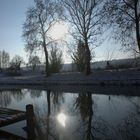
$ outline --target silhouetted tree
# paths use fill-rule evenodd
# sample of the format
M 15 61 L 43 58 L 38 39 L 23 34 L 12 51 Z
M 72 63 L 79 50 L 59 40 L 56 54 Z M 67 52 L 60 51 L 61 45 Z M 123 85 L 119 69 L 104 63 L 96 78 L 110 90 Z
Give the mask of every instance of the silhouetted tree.
M 30 55 L 28 64 L 31 65 L 33 71 L 34 70 L 35 70 L 37 66 L 41 63 L 39 57 L 37 56 L 31 56 Z
M 85 64 L 85 45 L 84 44 L 80 39 L 77 46 L 77 50 L 73 52 L 72 56 L 71 56 L 74 63 L 75 65 L 76 63 L 77 69 L 78 71 L 83 72 L 84 72 Z
M 10 58 L 9 54 L 3 50 L 4 51 L 0 51 L 0 68 L 7 68 L 9 66 L 9 62 Z
M 79 36 L 83 41 L 85 45 L 85 73 L 86 75 L 90 74 L 90 56 L 91 54 L 89 46 L 90 46 L 89 43 L 94 40 L 94 43 L 92 44 L 95 44 L 97 35 L 101 33 L 101 29 L 102 29 L 100 25 L 101 25 L 101 18 L 102 20 L 103 16 L 98 16 L 102 13 L 100 13 L 100 9 L 102 8 L 102 2 L 99 0 L 62 0 L 63 2 L 64 7 L 66 10 L 65 14 L 66 13 L 65 17 L 67 21 L 68 21 L 73 25 L 76 36 Z M 75 34 L 74 35 L 75 37 Z
M 34 0 L 35 4 L 33 7 L 29 8 L 26 14 L 26 20 L 23 26 L 23 37 L 24 37 L 27 44 L 26 45 L 26 50 L 30 52 L 31 53 L 35 50 L 39 48 L 43 49 L 45 56 L 45 60 L 46 65 L 45 67 L 46 71 L 46 75 L 47 77 L 49 73 L 48 68 L 49 64 L 48 59 L 48 46 L 55 40 L 52 40 L 49 34 L 50 29 L 52 28 L 54 24 L 58 21 L 58 15 L 60 15 L 61 11 L 61 10 L 55 1 L 49 0 Z
M 62 67 L 63 60 L 62 59 L 62 51 L 61 51 L 56 47 L 58 46 L 52 46 L 50 51 L 49 62 L 50 63 L 49 66 L 50 73 L 55 73 L 59 72 Z
M 110 69 L 114 67 L 113 66 L 111 63 L 112 59 L 113 60 L 115 53 L 115 49 L 111 50 L 113 49 L 107 49 L 106 60 L 106 69 Z
M 12 59 L 10 63 L 11 67 L 15 68 L 15 70 L 20 70 L 21 64 L 24 64 L 25 63 L 23 57 L 19 56 L 20 55 L 15 55 Z
M 113 36 L 115 40 L 121 41 L 122 45 L 124 46 L 131 47 L 128 49 L 134 49 L 137 51 L 134 47 L 134 46 L 138 46 L 138 52 L 140 52 L 140 1 L 138 0 L 106 0 L 105 4 L 104 5 L 104 11 L 102 12 L 106 12 L 106 16 L 105 17 L 107 25 L 109 25 L 109 27 L 113 26 L 113 31 L 111 32 L 115 34 Z M 112 37 L 112 34 L 111 35 Z

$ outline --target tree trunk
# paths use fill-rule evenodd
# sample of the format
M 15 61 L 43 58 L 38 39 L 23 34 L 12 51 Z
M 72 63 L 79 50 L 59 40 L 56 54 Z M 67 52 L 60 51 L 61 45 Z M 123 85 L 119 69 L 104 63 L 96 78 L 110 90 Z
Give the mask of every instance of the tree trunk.
M 50 103 L 50 92 L 52 91 L 48 90 L 47 92 L 47 96 L 48 108 L 48 116 L 49 118 L 51 111 L 51 109 L 50 106 L 51 108 Z
M 135 18 L 136 30 L 136 34 L 137 42 L 139 51 L 140 53 L 140 34 L 139 27 L 140 29 L 139 24 L 139 18 L 137 6 L 138 4 L 138 0 L 136 0 L 135 3 Z
M 44 40 L 43 45 L 45 56 L 45 68 L 46 76 L 49 76 L 49 70 L 48 57 L 48 51 L 47 50 L 45 41 Z
M 92 120 L 93 114 L 92 103 L 93 105 L 92 101 L 92 97 L 91 93 L 87 93 L 88 95 L 88 101 L 89 107 L 88 105 L 89 109 L 88 107 L 89 111 L 88 113 L 90 114 L 88 114 L 89 118 L 88 117 L 88 122 L 87 125 L 88 123 L 87 130 L 87 139 L 90 140 L 92 137 L 93 139 L 92 128 Z
M 47 132 L 46 136 L 47 140 L 49 140 L 50 128 L 50 118 L 51 108 L 50 95 L 51 91 L 49 90 L 47 90 L 47 96 L 48 108 L 47 121 Z
M 91 60 L 90 56 L 91 58 L 90 54 L 91 56 L 90 52 L 87 39 L 85 39 L 85 47 L 86 51 L 85 54 L 86 52 L 85 57 L 85 74 L 88 75 L 89 75 L 91 71 L 90 66 L 90 60 Z

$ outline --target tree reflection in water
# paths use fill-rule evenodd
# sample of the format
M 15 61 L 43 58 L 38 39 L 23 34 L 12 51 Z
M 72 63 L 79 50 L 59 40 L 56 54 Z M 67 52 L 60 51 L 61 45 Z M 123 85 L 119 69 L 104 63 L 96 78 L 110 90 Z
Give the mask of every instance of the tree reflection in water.
M 20 89 L 16 89 L 18 90 L 11 90 L 11 93 L 10 93 L 12 96 L 16 101 L 20 101 L 25 97 L 25 93 L 21 91 L 23 90 Z
M 9 91 L 0 91 L 0 107 L 7 107 L 11 102 L 12 101 L 11 96 L 11 92 Z
M 57 92 L 53 92 L 49 90 L 47 90 L 45 94 L 46 94 L 47 102 L 48 103 L 44 103 L 43 107 L 44 108 L 40 110 L 37 105 L 35 108 L 36 120 L 36 126 L 37 126 L 39 131 L 38 130 L 39 135 L 38 139 L 46 139 L 44 140 L 58 139 L 59 137 L 59 135 L 56 130 L 55 116 L 56 112 L 59 112 L 60 110 L 60 106 L 61 102 L 64 102 L 63 93 Z M 52 109 L 53 107 L 53 111 L 52 113 Z
M 92 140 L 92 139 L 123 140 L 140 139 L 140 133 L 139 135 L 140 125 L 140 108 L 139 97 L 118 96 L 110 95 L 111 96 L 105 95 L 99 95 L 91 94 L 91 92 L 79 93 L 66 93 L 50 91 L 25 89 L 20 89 L 16 90 L 0 90 L 0 107 L 9 107 L 14 101 L 17 106 L 21 102 L 18 102 L 23 100 L 23 106 L 25 107 L 26 104 L 32 102 L 34 106 L 36 119 L 36 126 L 35 124 L 37 135 L 37 139 L 44 140 L 48 139 L 51 140 L 59 140 L 59 139 L 63 140 L 67 139 L 68 140 Z M 119 111 L 119 113 L 123 112 L 122 116 L 118 114 L 115 119 L 118 119 L 118 122 L 112 122 L 108 116 L 113 112 L 107 109 L 111 107 L 114 111 L 115 115 L 116 115 L 115 109 Z M 62 121 L 66 121 L 65 127 L 63 127 L 64 122 Z M 125 106 L 121 109 L 120 107 L 123 105 Z M 107 105 L 104 109 L 103 105 Z M 121 102 L 122 104 L 117 104 Z M 122 102 L 124 100 L 124 104 Z M 125 115 L 125 111 L 127 112 Z
M 28 89 L 28 91 L 30 94 L 31 98 L 37 98 L 43 95 L 41 94 L 42 92 L 42 90 L 38 90 Z
M 13 97 L 16 101 L 19 101 L 23 99 L 25 94 L 21 92 L 21 89 L 12 89 L 10 90 L 1 90 L 0 93 L 0 106 L 2 107 L 6 107 L 11 104 L 12 100 Z
M 58 111 L 60 110 L 59 106 L 60 107 L 63 102 L 64 104 L 64 100 L 63 93 L 62 92 L 58 92 L 54 91 L 56 92 L 51 92 L 52 105 L 53 105 L 54 110 Z
M 85 136 L 81 136 L 82 139 L 87 140 L 91 140 L 95 139 L 102 138 L 101 136 L 108 138 L 107 137 L 106 132 L 107 128 L 105 122 L 105 121 L 100 118 L 94 118 L 96 117 L 94 113 L 94 109 L 96 108 L 93 108 L 94 104 L 94 100 L 92 98 L 92 94 L 88 92 L 86 93 L 79 93 L 78 97 L 76 99 L 75 105 L 76 109 L 78 109 L 81 115 L 81 119 L 82 118 L 79 128 L 74 132 L 81 130 L 85 132 L 80 132 L 80 133 Z M 83 128 L 85 129 L 80 129 Z

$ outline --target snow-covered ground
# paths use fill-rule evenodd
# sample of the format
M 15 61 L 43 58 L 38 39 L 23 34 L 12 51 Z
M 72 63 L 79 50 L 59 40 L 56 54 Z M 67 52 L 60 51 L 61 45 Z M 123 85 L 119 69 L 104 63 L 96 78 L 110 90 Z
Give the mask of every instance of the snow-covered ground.
M 140 72 L 139 70 L 131 69 L 127 70 L 113 71 L 96 71 L 89 75 L 90 76 L 85 76 L 84 74 L 76 72 L 74 73 L 64 73 L 52 74 L 51 76 L 47 77 L 45 77 L 45 75 L 40 73 L 24 72 L 24 70 L 21 74 L 21 76 L 7 76 L 6 74 L 2 73 L 0 73 L 0 84 L 28 84 L 26 85 L 31 84 L 41 85 L 48 84 L 70 84 L 91 85 L 93 84 L 98 85 L 98 84 L 103 85 L 124 85 L 124 84 L 129 85 L 140 85 Z

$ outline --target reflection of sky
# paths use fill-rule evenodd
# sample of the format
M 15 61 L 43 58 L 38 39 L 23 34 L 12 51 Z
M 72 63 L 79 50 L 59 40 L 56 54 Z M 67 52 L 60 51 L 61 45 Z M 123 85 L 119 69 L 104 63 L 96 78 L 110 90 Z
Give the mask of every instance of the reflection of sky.
M 78 94 L 74 93 L 63 93 L 63 95 L 64 101 L 59 98 L 60 104 L 57 104 L 57 109 L 54 109 L 54 103 L 52 98 L 55 97 L 50 95 L 51 100 L 50 101 L 51 110 L 49 122 L 50 124 L 50 131 L 52 130 L 55 132 L 52 134 L 59 134 L 63 135 L 63 139 L 67 139 L 68 140 L 74 138 L 78 138 L 82 136 L 87 128 L 87 127 L 81 118 L 81 116 L 80 111 L 78 107 L 76 107 L 76 100 L 78 96 Z M 109 99 L 109 95 L 96 94 L 92 94 L 92 103 L 93 101 L 92 108 L 93 112 L 92 121 L 96 121 L 95 122 L 91 122 L 93 126 L 94 125 L 98 125 L 98 121 L 103 125 L 107 123 L 107 125 L 111 125 L 116 126 L 122 121 L 129 116 L 130 113 L 136 113 L 136 106 L 132 103 L 139 103 L 140 101 L 140 97 L 129 97 L 113 95 L 112 96 L 111 94 Z M 11 94 L 11 101 L 7 107 L 16 109 L 25 110 L 25 106 L 28 104 L 33 104 L 34 106 L 35 112 L 37 117 L 38 116 L 39 117 L 39 121 L 43 123 L 43 126 L 47 125 L 47 123 L 45 123 L 47 116 L 47 112 L 48 106 L 46 92 L 44 91 L 41 92 L 36 90 L 30 90 L 24 89 L 26 90 L 21 90 L 24 94 L 23 98 L 19 98 L 22 100 L 16 100 L 16 98 L 14 98 L 14 94 Z M 87 116 L 86 117 L 85 121 L 89 120 Z M 5 96 L 8 93 L 4 92 Z M 39 97 L 37 93 L 41 94 L 40 95 Z M 36 94 L 33 97 L 32 94 Z M 84 94 L 86 93 L 82 93 L 80 94 Z M 9 129 L 13 130 L 11 128 L 11 127 Z M 85 106 L 87 105 L 82 105 Z M 59 127 L 62 126 L 64 127 Z
M 104 95 L 98 96 L 100 95 L 95 95 L 95 97 L 98 97 L 98 99 L 96 103 L 98 108 L 96 112 L 96 115 L 99 116 L 104 116 L 102 117 L 106 120 L 111 124 L 118 123 L 127 116 L 128 116 L 130 112 L 134 110 L 134 106 L 131 104 L 129 100 L 125 99 L 125 97 L 123 96 L 114 96 L 110 95 L 110 99 L 109 101 L 109 97 L 108 95 Z M 92 97 L 94 98 L 94 96 Z

